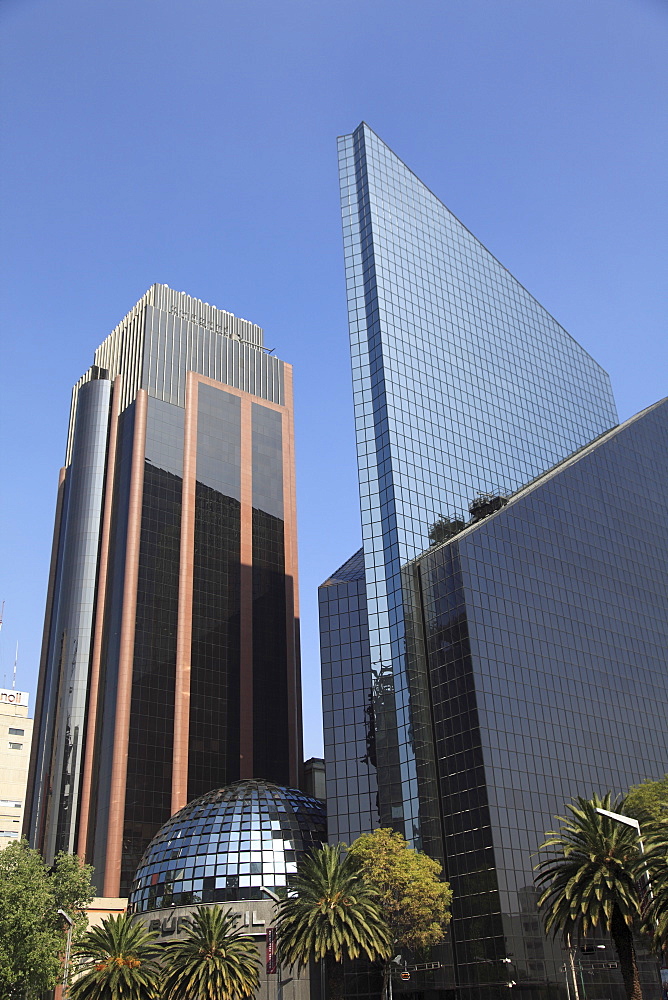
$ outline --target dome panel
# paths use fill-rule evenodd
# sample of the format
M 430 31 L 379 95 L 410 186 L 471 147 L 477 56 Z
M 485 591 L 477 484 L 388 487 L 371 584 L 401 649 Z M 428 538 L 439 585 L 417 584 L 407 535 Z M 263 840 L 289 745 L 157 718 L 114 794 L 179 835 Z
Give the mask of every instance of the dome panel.
M 173 906 L 264 898 L 261 886 L 276 891 L 284 888 L 303 854 L 326 841 L 326 824 L 324 804 L 300 791 L 263 781 L 245 780 L 213 791 L 191 802 L 172 817 L 158 832 L 149 845 L 136 872 L 128 903 L 128 912 L 141 913 Z

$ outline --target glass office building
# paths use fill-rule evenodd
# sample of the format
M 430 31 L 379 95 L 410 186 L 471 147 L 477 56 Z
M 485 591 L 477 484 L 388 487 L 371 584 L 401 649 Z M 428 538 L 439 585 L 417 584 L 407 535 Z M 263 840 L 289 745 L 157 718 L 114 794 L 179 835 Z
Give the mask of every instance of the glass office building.
M 66 461 L 61 477 L 37 703 L 26 830 L 49 861 L 58 850 L 78 851 L 94 864 L 99 893 L 108 896 L 125 895 L 144 849 L 164 822 L 191 799 L 236 780 L 255 777 L 298 786 L 301 756 L 291 367 L 265 351 L 260 327 L 163 285 L 154 285 L 96 351 L 93 365 L 74 387 Z
M 479 495 L 511 493 L 618 422 L 608 375 L 363 122 L 353 134 L 339 138 L 339 163 L 367 603 L 370 664 L 374 677 L 381 678 L 386 711 L 377 713 L 378 740 L 386 750 L 378 760 L 381 772 L 387 762 L 391 770 L 379 780 L 381 813 L 399 826 L 411 842 L 420 843 L 421 834 L 404 649 L 405 635 L 400 567 L 430 545 L 434 524 L 460 520 Z
M 607 375 L 365 124 L 338 141 L 359 473 L 363 548 L 319 589 L 329 836 L 350 841 L 361 829 L 391 825 L 442 862 L 455 891 L 453 921 L 435 973 L 417 974 L 399 990 L 417 995 L 455 990 L 460 997 L 507 996 L 510 984 L 536 997 L 565 994 L 564 955 L 543 936 L 533 888 L 531 857 L 572 795 L 624 790 L 634 781 L 663 774 L 668 766 L 668 741 L 656 732 L 668 687 L 665 680 L 667 583 L 664 551 L 652 554 L 655 536 L 665 543 L 666 403 L 619 427 Z M 624 996 L 610 949 L 597 962 L 582 957 L 583 973 L 598 1000 Z M 361 978 L 350 977 L 351 994 L 368 992 Z M 653 451 L 662 453 L 655 468 L 648 460 Z
M 533 881 L 536 853 L 566 803 L 578 795 L 625 793 L 633 783 L 663 777 L 668 765 L 668 739 L 664 719 L 668 693 L 668 521 L 665 514 L 668 473 L 668 398 L 631 418 L 511 497 L 507 504 L 404 567 L 405 590 L 412 598 L 407 609 L 409 661 L 418 701 L 427 687 L 430 722 L 420 742 L 436 775 L 435 790 L 426 786 L 423 809 L 432 811 L 453 893 L 452 935 L 458 985 L 473 996 L 485 997 L 507 977 L 532 996 L 563 982 L 563 956 L 542 934 Z M 587 996 L 624 998 L 625 994 L 610 941 L 603 950 L 579 956 Z M 659 988 L 655 967 L 648 961 L 643 968 L 647 995 Z
M 345 842 L 349 844 L 357 837 L 380 826 L 376 775 L 377 751 L 375 736 L 375 708 L 371 682 L 371 669 L 363 550 L 361 548 L 319 588 L 319 611 L 320 621 L 326 790 L 328 805 L 328 832 L 331 843 Z

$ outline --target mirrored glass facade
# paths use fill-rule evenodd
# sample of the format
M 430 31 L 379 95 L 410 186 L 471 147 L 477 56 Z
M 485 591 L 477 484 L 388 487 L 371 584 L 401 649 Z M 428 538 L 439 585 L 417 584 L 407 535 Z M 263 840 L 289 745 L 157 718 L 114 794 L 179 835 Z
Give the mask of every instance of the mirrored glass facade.
M 243 781 L 209 793 L 190 803 L 163 826 L 149 845 L 136 872 L 129 900 L 129 912 L 139 913 L 191 904 L 264 899 L 261 886 L 277 892 L 285 889 L 303 856 L 327 840 L 324 804 L 298 790 L 260 781 Z
M 566 997 L 565 955 L 543 935 L 533 887 L 533 855 L 572 795 L 624 790 L 644 777 L 659 777 L 668 765 L 668 740 L 657 733 L 666 696 L 666 553 L 665 483 L 668 466 L 665 401 L 619 427 L 607 375 L 365 124 L 338 141 L 363 540 L 363 549 L 323 584 L 319 591 L 330 839 L 347 838 L 378 825 L 392 826 L 442 862 L 454 889 L 453 921 L 433 975 L 417 974 L 396 990 L 416 996 L 507 997 L 511 988 L 535 998 Z M 612 944 L 576 958 L 583 996 L 622 1000 L 623 991 Z M 375 753 L 368 794 L 355 798 L 371 745 Z M 656 988 L 656 969 L 645 956 L 642 974 L 649 989 Z M 349 988 L 362 996 L 369 988 L 351 969 Z M 353 781 L 353 796 L 345 799 L 345 778 Z
M 461 519 L 479 494 L 509 494 L 618 422 L 607 374 L 364 123 L 353 134 L 339 138 L 340 183 L 357 442 L 371 670 L 379 679 L 385 710 L 376 717 L 378 739 L 386 750 L 378 759 L 381 814 L 399 826 L 410 841 L 419 843 L 422 835 L 417 792 L 418 779 L 404 651 L 405 633 L 400 566 L 430 545 L 432 527 L 443 518 Z
M 50 785 L 50 794 L 42 813 L 44 848 L 52 854 L 72 839 L 79 803 L 79 777 L 82 761 L 88 681 L 88 658 L 94 624 L 96 574 L 105 473 L 105 455 L 110 397 L 110 384 L 104 371 L 95 370 L 90 381 L 82 388 L 76 420 L 73 424 L 71 459 L 68 477 L 62 477 L 52 572 L 52 590 L 57 596 L 48 610 L 60 642 L 51 644 L 44 656 L 48 682 L 43 686 L 41 714 L 36 713 L 33 757 L 40 746 L 45 748 L 43 763 Z
M 406 590 L 418 596 L 409 620 L 411 678 L 428 686 L 443 856 L 454 894 L 452 933 L 458 981 L 473 996 L 489 996 L 504 974 L 534 995 L 563 982 L 564 955 L 542 933 L 532 880 L 537 851 L 569 800 L 598 793 L 624 794 L 632 784 L 664 776 L 668 759 L 668 737 L 663 719 L 668 693 L 666 654 L 668 647 L 668 530 L 665 495 L 668 476 L 668 399 L 624 423 L 511 498 L 506 506 L 405 567 Z M 579 954 L 588 996 L 625 997 L 615 953 L 609 940 L 594 956 Z M 646 960 L 643 974 L 648 995 L 658 987 L 656 966 Z
M 50 860 L 58 850 L 78 851 L 94 864 L 98 892 L 109 897 L 126 894 L 142 854 L 162 823 L 190 800 L 236 780 L 256 777 L 293 786 L 299 784 L 301 759 L 291 367 L 265 351 L 260 327 L 158 284 L 154 285 L 96 351 L 95 364 L 74 387 L 66 463 L 62 477 L 36 714 L 39 735 L 32 758 L 27 826 L 31 840 Z
M 360 549 L 319 588 L 320 647 L 322 670 L 322 694 L 329 838 L 332 843 L 350 843 L 362 834 L 380 826 L 376 781 L 377 753 L 374 696 L 369 647 L 363 550 Z

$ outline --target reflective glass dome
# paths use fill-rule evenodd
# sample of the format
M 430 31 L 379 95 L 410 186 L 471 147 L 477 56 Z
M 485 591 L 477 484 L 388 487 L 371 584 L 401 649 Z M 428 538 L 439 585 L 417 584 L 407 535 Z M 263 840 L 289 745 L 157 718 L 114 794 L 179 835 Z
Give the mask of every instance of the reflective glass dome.
M 173 906 L 265 898 L 260 886 L 276 890 L 286 885 L 302 855 L 326 841 L 325 804 L 297 790 L 262 781 L 245 780 L 208 793 L 189 803 L 164 825 L 150 843 L 136 872 L 128 903 L 128 912 L 143 912 Z

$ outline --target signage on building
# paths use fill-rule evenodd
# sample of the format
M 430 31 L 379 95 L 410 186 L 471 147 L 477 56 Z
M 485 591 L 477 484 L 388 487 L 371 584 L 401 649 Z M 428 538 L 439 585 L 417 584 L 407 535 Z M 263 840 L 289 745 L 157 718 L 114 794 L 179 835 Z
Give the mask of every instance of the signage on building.
M 0 705 L 5 704 L 10 705 L 28 707 L 29 693 L 18 691 L 11 689 L 0 689 Z
M 149 931 L 158 933 L 162 938 L 174 935 L 180 936 L 186 932 L 190 924 L 195 907 L 184 907 L 164 915 L 164 910 L 160 912 L 154 917 L 149 913 L 139 915 L 147 923 Z M 266 922 L 256 910 L 248 910 L 244 907 L 240 912 L 233 912 L 232 908 L 239 904 L 231 903 L 229 907 L 229 911 L 235 921 L 240 921 L 246 932 L 252 936 L 261 938 L 263 931 Z
M 266 934 L 266 973 L 269 975 L 277 973 L 276 937 L 276 929 L 272 927 L 267 929 Z

